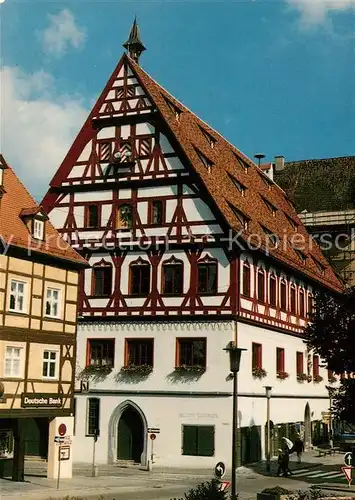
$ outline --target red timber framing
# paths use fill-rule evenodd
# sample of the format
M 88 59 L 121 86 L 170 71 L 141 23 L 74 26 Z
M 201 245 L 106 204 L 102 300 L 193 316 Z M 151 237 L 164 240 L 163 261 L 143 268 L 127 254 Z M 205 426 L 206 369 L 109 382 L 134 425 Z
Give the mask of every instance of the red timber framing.
M 308 290 L 304 296 L 304 311 L 299 305 L 299 283 L 295 285 L 296 301 L 291 315 L 289 294 L 290 284 L 286 282 L 287 304 L 281 304 L 280 272 L 277 268 L 274 275 L 276 289 L 270 290 L 270 272 L 268 258 L 263 254 L 264 268 L 258 273 L 255 251 L 249 267 L 249 280 L 255 284 L 248 288 L 244 277 L 244 293 L 240 294 L 241 266 L 238 246 L 230 247 L 230 229 L 235 235 L 240 226 L 241 213 L 246 233 L 255 222 L 247 216 L 247 195 L 252 191 L 248 179 L 254 177 L 256 189 L 268 193 L 263 197 L 275 203 L 276 186 L 255 172 L 255 165 L 231 146 L 224 163 L 231 166 L 231 172 L 222 172 L 218 164 L 227 150 L 222 137 L 197 121 L 194 125 L 204 142 L 197 144 L 184 140 L 183 121 L 188 111 L 166 96 L 164 89 L 154 85 L 136 64 L 124 54 L 52 181 L 51 188 L 43 201 L 44 208 L 65 238 L 93 264 L 102 259 L 112 267 L 112 283 L 101 297 L 95 297 L 91 287 L 92 269 L 80 276 L 79 315 L 91 318 L 136 316 L 201 315 L 238 316 L 244 321 L 262 322 L 270 327 L 299 333 L 307 318 Z M 172 257 L 183 263 L 183 292 L 175 297 L 164 293 L 162 265 Z M 131 266 L 139 257 L 148 264 L 150 271 L 149 290 L 141 296 L 133 292 Z M 229 180 L 230 189 L 213 192 L 212 187 L 219 182 L 221 173 Z M 199 286 L 199 265 L 205 265 L 205 288 Z M 275 206 L 274 214 L 268 214 L 272 220 L 279 217 L 289 208 Z M 123 225 L 122 208 L 124 204 L 129 211 L 129 223 Z M 230 178 L 231 173 L 242 178 L 239 188 Z M 90 213 L 90 205 L 97 206 L 97 217 Z M 280 257 L 280 265 L 289 270 L 287 262 Z M 240 197 L 244 200 L 238 208 L 234 205 Z M 229 193 L 233 198 L 233 212 Z M 218 272 L 211 271 L 215 264 Z

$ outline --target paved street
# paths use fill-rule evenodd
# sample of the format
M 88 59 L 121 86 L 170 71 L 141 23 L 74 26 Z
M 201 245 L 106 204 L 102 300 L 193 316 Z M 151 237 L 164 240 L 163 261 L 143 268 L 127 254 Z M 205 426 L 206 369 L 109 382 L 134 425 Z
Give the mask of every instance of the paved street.
M 168 500 L 182 497 L 187 490 L 201 482 L 209 480 L 212 476 L 212 470 L 185 470 L 179 469 L 157 468 L 150 472 L 137 468 L 125 468 L 105 465 L 99 466 L 99 477 L 92 479 L 90 466 L 86 464 L 75 464 L 73 480 L 61 480 L 59 492 L 56 488 L 56 481 L 48 481 L 45 477 L 46 464 L 42 462 L 26 462 L 26 483 L 15 483 L 5 480 L 0 481 L 1 495 L 1 500 L 13 500 L 23 497 L 30 499 L 43 500 L 50 498 L 62 498 L 68 495 L 74 495 L 80 498 L 95 499 L 100 495 L 106 500 Z M 345 491 L 336 493 L 345 495 L 348 490 L 346 480 L 340 478 L 342 455 L 320 458 L 311 453 L 306 453 L 304 459 L 303 464 L 299 466 L 292 459 L 290 467 L 294 474 L 289 478 L 276 478 L 276 463 L 272 462 L 272 476 L 267 476 L 265 470 L 265 464 L 261 463 L 238 469 L 238 489 L 241 500 L 256 499 L 256 493 L 267 487 L 278 485 L 294 491 L 301 489 L 306 489 L 313 484 L 322 484 L 328 482 L 331 486 L 337 479 L 342 482 L 338 484 Z M 355 496 L 355 491 L 351 493 Z

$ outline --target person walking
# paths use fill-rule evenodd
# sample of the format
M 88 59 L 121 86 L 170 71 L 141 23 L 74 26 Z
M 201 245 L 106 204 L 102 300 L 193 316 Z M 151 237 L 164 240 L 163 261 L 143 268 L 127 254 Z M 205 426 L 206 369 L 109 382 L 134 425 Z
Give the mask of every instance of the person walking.
M 277 450 L 279 451 L 278 460 L 278 467 L 277 476 L 280 476 L 282 472 L 283 477 L 288 477 L 288 475 L 292 475 L 292 473 L 290 469 L 289 468 L 289 451 L 287 445 L 283 450 L 281 449 Z
M 301 464 L 302 454 L 304 451 L 304 444 L 302 440 L 299 435 L 298 435 L 294 443 L 294 445 L 290 452 L 296 452 L 297 456 L 297 460 L 298 464 Z

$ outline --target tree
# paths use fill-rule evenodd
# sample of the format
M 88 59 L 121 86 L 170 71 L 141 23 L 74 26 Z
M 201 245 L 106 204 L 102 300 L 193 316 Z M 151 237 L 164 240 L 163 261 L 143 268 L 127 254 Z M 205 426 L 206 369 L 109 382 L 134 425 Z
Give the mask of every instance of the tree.
M 346 372 L 354 377 L 355 369 L 355 288 L 342 295 L 337 296 L 324 292 L 315 293 L 315 306 L 308 325 L 305 331 L 307 346 L 326 361 L 328 369 L 338 374 Z M 334 404 L 333 408 L 335 416 L 350 423 L 355 423 L 355 378 L 341 379 L 340 387 L 331 389 Z

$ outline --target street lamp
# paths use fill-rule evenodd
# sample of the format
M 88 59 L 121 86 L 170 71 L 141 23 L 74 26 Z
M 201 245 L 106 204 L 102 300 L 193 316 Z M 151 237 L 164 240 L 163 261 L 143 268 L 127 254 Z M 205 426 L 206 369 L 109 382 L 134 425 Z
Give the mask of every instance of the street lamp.
M 333 432 L 332 413 L 333 400 L 332 398 L 333 392 L 332 394 L 332 390 L 329 386 L 328 390 L 329 396 L 329 418 L 328 422 L 329 430 L 329 442 L 330 448 L 333 448 L 334 445 L 333 440 Z
M 270 435 L 271 431 L 270 427 L 270 402 L 271 396 L 272 386 L 265 386 L 264 385 L 266 394 L 267 402 L 267 438 L 266 465 L 266 469 L 269 474 L 271 468 L 270 465 L 271 456 L 270 447 Z
M 238 348 L 234 342 L 230 342 L 228 346 L 224 350 L 229 351 L 230 361 L 230 370 L 233 375 L 233 405 L 232 428 L 232 466 L 231 489 L 231 500 L 237 500 L 236 487 L 236 470 L 237 436 L 237 430 L 238 426 L 237 415 L 237 399 L 238 395 L 237 390 L 237 376 L 240 367 L 241 353 L 247 349 Z

